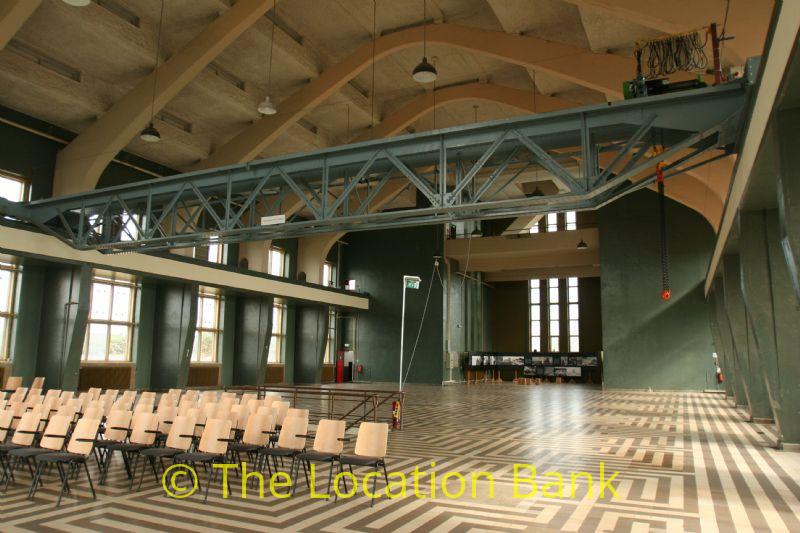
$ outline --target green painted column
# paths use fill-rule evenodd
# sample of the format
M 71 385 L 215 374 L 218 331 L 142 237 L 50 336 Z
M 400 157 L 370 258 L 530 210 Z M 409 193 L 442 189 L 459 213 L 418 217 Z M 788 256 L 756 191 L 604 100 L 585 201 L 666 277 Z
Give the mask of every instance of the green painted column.
M 237 323 L 237 317 L 238 299 L 235 294 L 225 294 L 221 302 L 220 319 L 222 330 L 219 349 L 219 360 L 221 364 L 220 373 L 220 382 L 223 387 L 234 385 L 234 371 L 236 348 L 236 336 L 234 333 Z
M 761 357 L 753 344 L 749 340 L 750 334 L 747 314 L 741 290 L 741 271 L 739 255 L 729 254 L 723 257 L 725 303 L 727 315 L 731 329 L 734 348 L 738 364 L 738 368 L 741 372 L 740 376 L 744 383 L 751 419 L 755 421 L 763 421 L 772 420 L 772 412 L 761 362 Z
M 781 430 L 783 434 L 783 445 L 785 449 L 800 451 L 800 327 L 800 297 L 790 289 L 795 281 L 786 265 L 780 244 L 776 239 L 772 238 L 768 243 L 773 301 L 773 312 L 775 331 L 777 360 L 779 367 L 778 374 L 780 381 L 780 400 L 784 415 Z M 775 235 L 779 234 L 779 218 L 774 212 L 766 221 L 768 235 Z
M 733 385 L 734 372 L 730 360 L 730 347 L 726 347 L 717 313 L 716 302 L 716 293 L 712 291 L 708 298 L 709 308 L 709 319 L 714 345 L 718 358 L 718 362 L 723 372 L 724 379 L 723 384 L 727 397 L 735 400 Z
M 232 337 L 234 342 L 232 385 L 263 385 L 265 381 L 269 348 L 272 332 L 272 318 L 273 298 L 250 295 L 238 295 L 236 302 L 236 309 L 235 326 Z
M 770 236 L 767 227 L 767 218 L 771 217 L 777 230 L 777 211 L 772 209 L 771 213 L 766 211 L 744 212 L 739 213 L 739 246 L 741 266 L 742 294 L 751 323 L 754 340 L 761 359 L 765 381 L 776 424 L 781 429 L 785 418 L 782 407 L 780 365 L 778 359 L 775 330 L 774 297 L 772 279 L 772 268 L 769 251 L 770 240 L 777 247 L 780 240 L 777 232 Z M 781 268 L 785 265 L 775 265 Z
M 296 314 L 294 372 L 294 383 L 321 383 L 322 369 L 328 331 L 328 306 L 306 305 L 297 305 Z
M 156 319 L 156 301 L 157 287 L 154 281 L 147 279 L 143 279 L 139 287 L 135 318 L 137 324 L 134 338 L 133 353 L 133 359 L 136 366 L 135 383 L 136 388 L 146 389 L 151 387 L 152 362 L 154 341 L 153 337 Z
M 36 369 L 39 352 L 41 319 L 46 273 L 46 268 L 36 265 L 24 265 L 19 275 L 18 292 L 15 300 L 18 304 L 11 349 L 12 374 L 23 378 L 23 383 L 28 387 L 36 374 Z
M 735 405 L 745 408 L 749 408 L 743 374 L 740 369 L 734 346 L 732 334 L 725 306 L 724 284 L 723 279 L 719 278 L 715 280 L 713 295 L 713 300 L 715 307 L 715 313 L 725 356 L 724 363 L 722 367 L 725 377 L 731 384 Z
M 796 108 L 782 111 L 776 120 L 778 132 L 776 136 L 777 152 L 777 164 L 779 171 L 777 177 L 777 185 L 780 226 L 781 244 L 786 263 L 790 273 L 793 286 L 796 294 L 800 299 L 800 151 L 797 147 L 797 132 L 800 127 L 800 109 Z
M 156 321 L 154 330 L 151 381 L 151 387 L 158 389 L 166 389 L 176 387 L 185 387 L 188 382 L 189 365 L 196 326 L 198 289 L 197 284 L 178 284 L 165 282 L 158 285 L 155 306 Z

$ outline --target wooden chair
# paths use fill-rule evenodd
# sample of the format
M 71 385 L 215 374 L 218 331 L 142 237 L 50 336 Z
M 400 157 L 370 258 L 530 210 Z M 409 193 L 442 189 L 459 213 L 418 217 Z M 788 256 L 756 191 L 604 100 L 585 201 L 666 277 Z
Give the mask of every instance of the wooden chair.
M 126 428 L 127 442 L 120 442 L 108 445 L 106 453 L 102 477 L 100 483 L 104 485 L 110 466 L 110 462 L 114 452 L 119 451 L 122 455 L 125 468 L 130 481 L 129 489 L 132 489 L 136 473 L 135 465 L 139 465 L 139 452 L 154 445 L 157 437 L 158 421 L 157 414 L 141 412 L 132 416 L 129 429 Z M 131 461 L 134 455 L 137 459 L 135 464 Z M 124 429 L 121 427 L 112 427 L 112 429 Z
M 277 458 L 292 458 L 290 478 L 293 486 L 294 482 L 293 474 L 296 462 L 295 459 L 298 454 L 304 451 L 306 441 L 308 425 L 308 418 L 293 417 L 284 419 L 284 424 L 280 431 L 276 446 L 264 448 L 260 452 L 265 455 L 265 459 L 269 468 L 269 458 L 272 458 L 273 464 L 276 472 L 278 468 Z M 273 470 L 269 469 L 271 475 Z
M 3 470 L 6 472 L 5 483 L 6 488 L 14 479 L 13 468 L 11 470 L 8 453 L 16 449 L 26 448 L 34 445 L 40 433 L 39 430 L 41 423 L 41 410 L 33 410 L 23 413 L 20 417 L 17 425 L 10 442 L 0 444 L 0 461 L 3 465 Z
M 101 476 L 100 485 L 104 484 L 107 474 L 107 470 L 113 452 L 109 451 L 111 446 L 123 443 L 127 440 L 133 415 L 132 411 L 116 410 L 110 413 L 106 420 L 105 428 L 102 433 L 102 438 L 95 441 L 94 451 Z M 125 463 L 127 469 L 127 460 Z
M 196 424 L 196 420 L 193 416 L 187 415 L 185 416 L 176 416 L 166 440 L 164 447 L 153 447 L 140 450 L 139 455 L 149 462 L 157 483 L 161 482 L 160 481 L 156 466 L 157 459 L 163 470 L 165 458 L 173 459 L 177 454 L 189 452 L 194 439 L 194 432 Z M 139 485 L 140 490 L 144 477 L 144 472 L 146 465 L 143 465 Z
M 31 389 L 38 389 L 40 390 L 44 388 L 45 378 L 46 377 L 35 377 L 32 382 L 31 387 Z
M 6 380 L 3 390 L 8 391 L 14 391 L 22 387 L 22 377 L 18 376 L 9 376 Z
M 17 402 L 21 402 L 25 400 L 28 390 L 26 387 L 18 387 L 15 389 L 8 389 L 14 391 L 9 398 L 9 404 Z
M 289 402 L 276 401 L 271 404 L 273 409 L 276 422 L 276 426 L 280 428 L 283 424 L 290 406 Z
M 174 419 L 177 415 L 177 407 L 170 405 L 159 406 L 156 412 L 158 420 L 158 434 L 157 438 L 166 438 L 171 428 Z
M 235 462 L 241 463 L 241 453 L 246 453 L 251 463 L 260 465 L 260 451 L 269 445 L 270 435 L 274 434 L 274 418 L 270 412 L 258 410 L 260 411 L 250 415 L 245 426 L 241 441 L 231 443 L 229 447 L 230 452 L 238 460 Z M 262 469 L 259 465 L 258 470 Z
M 14 416 L 14 412 L 10 410 L 0 411 L 0 446 L 2 446 L 6 441 L 11 431 L 11 423 Z M 6 480 L 9 475 L 3 455 L 0 455 L 0 484 L 5 484 Z
M 101 388 L 93 387 L 94 388 L 89 388 L 86 394 L 90 397 L 91 400 L 97 400 L 101 397 L 102 390 Z
M 312 450 L 302 452 L 297 455 L 297 459 L 303 466 L 306 477 L 306 484 L 310 487 L 306 469 L 306 464 L 310 470 L 311 462 L 322 463 L 328 463 L 330 468 L 328 478 L 327 493 L 330 493 L 334 464 L 342 453 L 345 440 L 346 422 L 343 420 L 329 420 L 325 419 L 319 421 L 312 446 Z
M 211 484 L 218 474 L 218 470 L 213 468 L 213 464 L 224 463 L 230 441 L 231 424 L 230 420 L 220 419 L 208 419 L 206 423 L 196 452 L 178 454 L 174 458 L 175 464 L 190 464 L 197 473 L 196 464 L 199 463 L 211 466 L 213 473 L 209 477 L 206 487 L 204 501 L 207 501 L 209 489 Z M 229 485 L 227 492 L 231 493 Z M 229 478 L 225 478 L 230 484 Z
M 350 455 L 340 454 L 339 459 L 339 472 L 343 472 L 343 466 L 347 465 L 352 474 L 352 466 L 373 467 L 376 473 L 381 466 L 383 468 L 385 481 L 388 487 L 388 476 L 385 464 L 385 458 L 388 442 L 388 424 L 382 423 L 362 422 L 359 427 L 356 439 L 354 454 Z M 372 493 L 375 495 L 376 477 L 374 475 Z M 371 507 L 376 500 L 373 497 Z M 344 480 L 346 489 L 346 481 Z
M 59 507 L 64 494 L 70 492 L 69 480 L 78 474 L 82 465 L 87 478 L 92 494 L 93 499 L 96 499 L 96 495 L 87 463 L 88 459 L 92 454 L 101 420 L 83 417 L 79 420 L 73 432 L 65 452 L 50 453 L 37 456 L 37 462 L 39 466 L 31 487 L 30 498 L 34 498 L 44 466 L 55 464 L 62 482 L 56 506 Z
M 289 408 L 286 413 L 285 418 L 294 417 L 299 417 L 308 419 L 309 415 L 309 409 Z
M 55 415 L 50 418 L 38 443 L 34 440 L 29 447 L 19 447 L 8 452 L 9 470 L 14 471 L 19 467 L 21 462 L 25 462 L 31 475 L 32 481 L 35 477 L 35 471 L 34 466 L 36 457 L 49 453 L 57 452 L 63 449 L 72 421 L 71 417 L 60 415 Z M 8 478 L 6 488 L 7 489 L 10 478 Z

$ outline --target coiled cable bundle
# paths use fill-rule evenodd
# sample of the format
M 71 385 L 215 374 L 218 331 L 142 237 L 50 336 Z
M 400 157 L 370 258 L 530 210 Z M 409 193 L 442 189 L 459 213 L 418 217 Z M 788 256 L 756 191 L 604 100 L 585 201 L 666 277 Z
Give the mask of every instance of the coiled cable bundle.
M 641 43 L 637 43 L 636 56 L 638 62 L 644 61 L 647 67 L 647 78 L 651 79 L 668 76 L 680 71 L 692 71 L 705 70 L 708 66 L 708 60 L 705 50 L 708 40 L 708 32 L 703 40 L 698 30 L 691 32 L 670 36 Z

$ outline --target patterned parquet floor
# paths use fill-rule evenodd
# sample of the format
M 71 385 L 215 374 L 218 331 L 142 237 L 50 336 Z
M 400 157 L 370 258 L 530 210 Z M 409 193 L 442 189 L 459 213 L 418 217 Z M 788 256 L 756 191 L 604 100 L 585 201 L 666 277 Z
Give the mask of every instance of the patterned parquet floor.
M 578 385 L 517 386 L 484 384 L 472 386 L 409 386 L 403 430 L 390 433 L 387 461 L 388 471 L 408 474 L 407 497 L 375 500 L 374 508 L 360 490 L 355 497 L 337 502 L 310 498 L 304 483 L 292 499 L 259 498 L 255 490 L 243 501 L 238 478 L 232 478 L 232 497 L 222 500 L 220 482 L 213 487 L 207 504 L 199 492 L 185 499 L 169 499 L 150 473 L 140 491 L 130 491 L 121 461 L 114 462 L 107 484 L 98 489 L 98 500 L 92 501 L 83 477 L 58 510 L 54 507 L 57 485 L 51 475 L 32 503 L 26 499 L 30 478 L 20 471 L 17 483 L 0 496 L 0 531 L 93 531 L 114 532 L 147 531 L 473 531 L 800 531 L 800 491 L 797 455 L 772 449 L 773 428 L 751 424 L 720 395 L 699 393 L 613 391 Z M 537 469 L 537 491 L 533 498 L 514 497 L 514 465 L 532 465 Z M 458 472 L 465 476 L 465 494 L 454 499 L 443 494 L 441 482 L 447 472 Z M 603 496 L 598 495 L 601 462 L 606 479 L 618 472 Z M 454 474 L 444 483 L 451 496 L 459 491 L 460 481 Z M 328 470 L 321 468 L 317 477 L 317 491 L 324 494 Z M 419 498 L 415 496 L 411 474 L 415 467 L 427 474 L 419 476 Z M 517 488 L 520 496 L 530 494 L 533 485 L 520 479 Z M 431 497 L 430 471 L 436 472 L 437 497 Z M 571 472 L 585 472 L 577 478 L 574 495 L 570 490 Z M 558 495 L 558 476 L 549 472 L 559 472 L 564 478 L 564 492 Z M 473 499 L 471 473 L 489 472 L 475 482 Z M 519 478 L 528 476 L 531 470 L 517 466 Z M 391 478 L 398 493 L 400 475 Z M 591 492 L 586 472 L 594 479 Z

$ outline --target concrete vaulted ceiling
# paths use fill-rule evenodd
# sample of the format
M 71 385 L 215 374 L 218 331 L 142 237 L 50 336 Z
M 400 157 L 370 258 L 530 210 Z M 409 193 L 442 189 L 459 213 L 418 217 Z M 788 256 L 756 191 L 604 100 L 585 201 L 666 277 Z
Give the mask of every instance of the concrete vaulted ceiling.
M 272 8 L 272 0 L 241 0 L 232 5 L 224 0 L 198 0 L 169 6 L 155 106 L 144 93 L 152 90 L 152 61 L 160 2 L 107 1 L 136 16 L 136 27 L 124 24 L 100 3 L 78 10 L 59 2 L 9 1 L 0 6 L 0 44 L 19 42 L 81 71 L 80 82 L 66 80 L 23 58 L 12 46 L 0 51 L 0 79 L 10 88 L 0 96 L 0 103 L 81 133 L 59 156 L 57 190 L 63 192 L 90 189 L 115 153 L 123 148 L 179 170 L 214 167 L 282 153 L 318 148 L 356 138 L 388 136 L 405 128 L 430 129 L 434 96 L 409 80 L 409 71 L 420 57 L 423 34 L 416 6 L 378 0 L 378 38 L 372 43 L 372 3 L 332 1 L 322 10 L 311 0 L 282 0 L 278 5 L 273 89 L 280 111 L 276 116 L 260 118 L 254 107 L 267 91 L 263 73 L 273 25 L 263 14 Z M 525 102 L 532 99 L 531 84 L 536 84 L 537 112 L 620 97 L 622 81 L 634 75 L 631 48 L 635 40 L 724 21 L 725 0 L 680 1 L 680 6 L 649 0 L 441 0 L 427 5 L 434 24 L 427 24 L 428 56 L 437 56 L 442 88 L 436 92 L 436 127 L 473 122 L 472 102 L 481 102 L 481 119 L 499 119 L 533 111 Z M 723 47 L 723 63 L 734 64 L 761 51 L 772 7 L 772 1 L 733 2 L 728 17 L 728 33 L 737 36 Z M 672 178 L 673 197 L 702 212 L 714 224 L 726 192 L 732 162 L 723 160 L 697 172 Z M 156 119 L 164 140 L 156 146 L 139 143 L 136 135 L 149 119 L 151 106 L 185 119 L 194 127 L 185 131 Z M 224 81 L 225 73 L 240 80 L 238 88 Z M 75 54 L 65 42 L 80 43 Z M 375 91 L 367 89 L 373 75 Z M 372 70 L 373 46 L 377 63 Z

